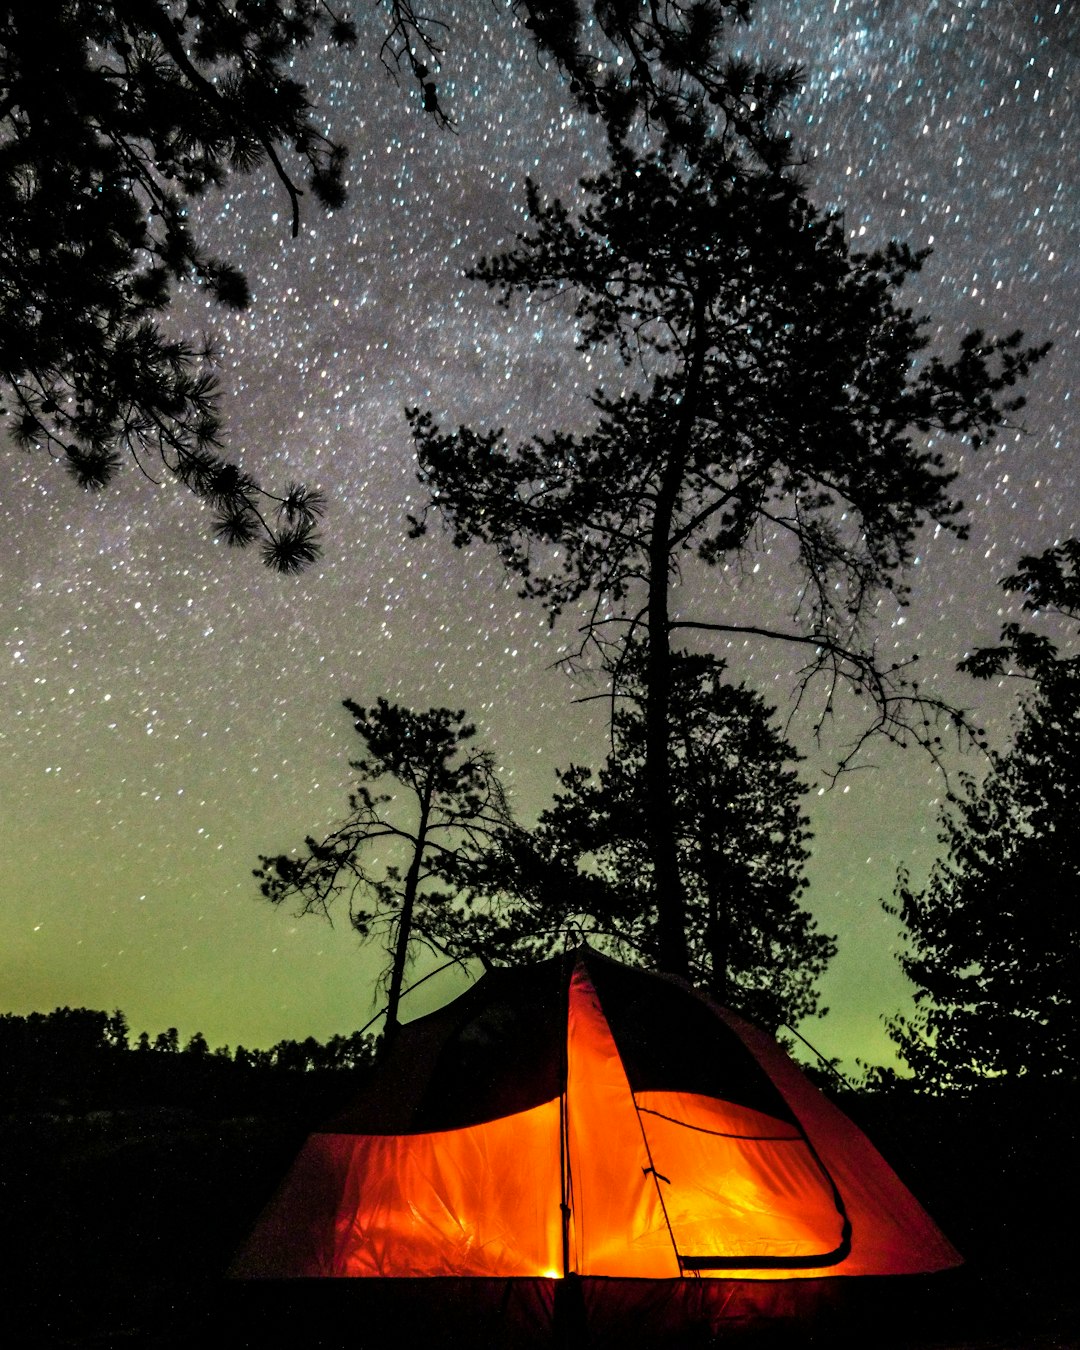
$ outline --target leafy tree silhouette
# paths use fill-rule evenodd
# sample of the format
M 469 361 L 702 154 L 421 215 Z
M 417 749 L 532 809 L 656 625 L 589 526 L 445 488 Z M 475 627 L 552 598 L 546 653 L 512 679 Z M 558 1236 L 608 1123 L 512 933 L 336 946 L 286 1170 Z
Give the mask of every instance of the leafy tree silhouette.
M 411 522 L 414 535 L 425 531 L 432 511 L 445 518 L 457 546 L 486 541 L 555 620 L 567 605 L 590 598 L 581 656 L 591 648 L 617 680 L 628 642 L 644 644 L 645 793 L 660 966 L 685 976 L 691 968 L 670 765 L 673 657 L 686 631 L 742 632 L 780 641 L 808 654 L 795 689 L 800 700 L 816 675 L 827 678 L 823 722 L 842 683 L 875 711 L 841 768 L 875 732 L 937 749 L 936 719 L 960 717 L 880 658 L 866 626 L 882 590 L 904 597 L 901 575 L 925 521 L 964 533 L 941 444 L 954 438 L 979 447 L 1023 404 L 1008 392 L 1047 348 L 1025 348 L 1018 333 L 994 340 L 970 331 L 951 361 L 927 352 L 926 322 L 900 303 L 898 291 L 926 256 L 895 242 L 872 254 L 850 253 L 840 217 L 813 208 L 794 176 L 741 151 L 725 134 L 642 152 L 617 124 L 610 127 L 610 167 L 584 184 L 586 203 L 576 214 L 527 185 L 529 227 L 505 255 L 482 260 L 471 274 L 498 290 L 501 298 L 565 296 L 573 305 L 582 353 L 610 350 L 626 368 L 614 391 L 592 394 L 593 429 L 583 433 L 556 431 L 513 445 L 500 429 L 442 431 L 428 411 L 409 409 L 428 506 Z M 705 611 L 684 575 L 747 555 L 789 569 L 800 598 L 791 627 L 739 624 Z
M 798 66 L 750 62 L 731 53 L 737 27 L 751 21 L 753 0 L 651 0 L 646 6 L 635 0 L 593 0 L 585 5 L 566 0 L 510 0 L 508 8 L 530 33 L 540 58 L 551 58 L 568 81 L 570 91 L 581 110 L 622 128 L 635 124 L 638 130 L 673 145 L 694 146 L 719 121 L 727 138 L 741 141 L 774 166 L 789 161 L 788 138 L 777 134 L 772 118 L 798 87 L 802 77 Z M 444 126 L 454 124 L 439 102 L 437 75 L 452 39 L 451 23 L 437 12 L 418 12 L 410 0 L 383 0 L 390 23 L 379 54 L 390 73 L 406 72 L 416 80 L 425 110 Z
M 304 186 L 328 210 L 344 204 L 345 147 L 327 135 L 305 85 L 295 77 L 294 58 L 320 40 L 348 48 L 359 39 L 355 25 L 325 0 L 262 0 L 257 4 L 204 0 L 72 0 L 48 5 L 16 0 L 0 13 L 0 379 L 9 437 L 18 448 L 51 454 L 86 489 L 102 488 L 128 457 L 151 477 L 157 464 L 213 507 L 215 532 L 233 547 L 260 541 L 266 565 L 290 573 L 317 557 L 322 494 L 294 483 L 272 492 L 224 453 L 220 393 L 211 346 L 167 336 L 160 321 L 179 285 L 195 286 L 226 308 L 242 309 L 250 302 L 247 281 L 234 264 L 210 254 L 197 236 L 193 203 L 266 164 L 289 201 L 292 235 L 298 235 Z M 590 11 L 555 0 L 514 0 L 540 51 L 555 58 L 583 107 L 628 121 L 637 114 L 684 139 L 702 123 L 704 107 L 722 112 L 732 130 L 765 147 L 766 110 L 796 81 L 792 71 L 758 72 L 722 59 L 725 20 L 749 17 L 748 3 L 660 1 L 644 9 L 622 0 L 595 0 Z M 452 124 L 439 99 L 438 74 L 450 26 L 442 17 L 418 12 L 410 0 L 383 0 L 374 17 L 383 65 L 416 81 L 425 111 L 444 127 Z M 607 44 L 598 60 L 596 37 Z
M 264 163 L 272 168 L 291 204 L 293 234 L 298 233 L 301 192 L 289 160 L 299 165 L 315 198 L 328 209 L 344 203 L 344 149 L 321 131 L 303 86 L 289 72 L 293 57 L 320 35 L 348 45 L 356 33 L 317 0 L 277 0 L 233 7 L 211 0 L 165 5 L 156 0 L 38 4 L 20 0 L 5 7 L 0 22 L 0 367 L 9 432 L 17 447 L 44 450 L 65 464 L 77 482 L 90 490 L 108 484 L 126 455 L 150 475 L 154 460 L 214 507 L 216 533 L 238 547 L 260 539 L 267 565 L 293 572 L 315 557 L 320 495 L 295 484 L 273 494 L 222 455 L 218 385 L 210 349 L 166 336 L 158 321 L 179 284 L 195 285 L 227 308 L 243 309 L 249 301 L 247 282 L 235 266 L 206 252 L 192 228 L 192 203 Z
M 983 679 L 1009 674 L 1030 684 L 1010 750 L 992 756 L 989 772 L 981 783 L 968 776 L 942 816 L 940 840 L 946 851 L 919 892 L 901 875 L 890 912 L 899 916 L 907 932 L 907 949 L 899 955 L 900 965 L 915 984 L 916 1015 L 892 1019 L 889 1033 L 922 1086 L 939 1091 L 1000 1075 L 1076 1079 L 1080 1066 L 1076 954 L 1080 930 L 1074 897 L 1080 884 L 1080 845 L 1076 826 L 1080 810 L 1080 657 L 1061 655 L 1056 641 L 1020 622 L 1006 624 L 998 646 L 976 649 L 960 667 Z M 1006 592 L 1024 594 L 1023 609 L 1032 616 L 1080 623 L 1080 541 L 1073 539 L 1021 561 L 1018 572 L 1002 581 Z
M 1076 667 L 1041 685 L 1024 708 L 1011 750 L 993 757 L 989 774 L 981 784 L 968 777 L 942 817 L 940 840 L 946 851 L 923 890 L 915 891 L 902 874 L 889 912 L 900 916 L 908 941 L 898 960 L 915 987 L 916 1014 L 891 1020 L 889 1033 L 922 1087 L 933 1090 L 970 1085 L 999 1074 L 1075 1078 L 1080 1070 L 1076 953 L 1080 930 L 1073 898 L 1080 883 L 1080 858 L 1076 826 L 1080 802 L 1080 673 Z
M 1046 550 L 1041 555 L 1021 557 L 1017 572 L 1003 579 L 1000 586 L 1007 594 L 1023 594 L 1022 611 L 1031 616 L 1041 616 L 1080 624 L 1080 539 L 1071 538 Z M 999 645 L 977 648 L 959 664 L 959 668 L 979 678 L 988 679 L 1006 674 L 1051 684 L 1059 674 L 1066 678 L 1075 663 L 1074 658 L 1060 658 L 1057 644 L 1047 634 L 1034 631 L 1019 621 L 1011 621 L 1002 627 Z
M 535 39 L 540 53 L 552 56 L 569 81 L 571 91 L 581 108 L 623 131 L 632 123 L 669 145 L 695 149 L 718 122 L 725 140 L 741 142 L 774 168 L 789 162 L 791 153 L 788 138 L 776 131 L 774 115 L 783 108 L 802 81 L 798 66 L 748 62 L 730 52 L 736 26 L 750 22 L 753 0 L 654 0 L 645 6 L 634 0 L 594 0 L 586 7 L 563 0 L 515 0 L 513 7 Z
M 782 1022 L 793 1022 L 818 1010 L 814 983 L 835 951 L 834 939 L 819 933 L 810 915 L 800 905 L 810 835 L 799 805 L 806 790 L 793 767 L 800 757 L 770 724 L 773 712 L 755 692 L 723 681 L 724 663 L 708 657 L 680 655 L 673 659 L 670 710 L 671 781 L 680 867 L 686 897 L 691 979 L 762 1025 L 775 1029 Z M 631 659 L 613 722 L 614 748 L 596 782 L 574 770 L 562 777 L 563 795 L 541 821 L 555 835 L 573 844 L 575 819 L 585 818 L 601 826 L 602 849 L 593 848 L 594 864 L 602 857 L 607 882 L 627 892 L 626 912 L 637 917 L 638 947 L 650 965 L 658 960 L 656 923 L 649 883 L 651 867 L 647 846 L 645 775 L 646 743 L 644 661 Z
M 262 856 L 256 873 L 263 895 L 274 904 L 300 902 L 300 913 L 318 913 L 330 920 L 333 903 L 345 895 L 350 923 L 362 937 L 386 934 L 389 958 L 384 1036 L 391 1037 L 396 1030 L 406 967 L 416 941 L 450 956 L 476 955 L 454 906 L 454 890 L 467 878 L 494 831 L 510 827 L 509 810 L 490 755 L 469 745 L 476 733 L 463 712 L 438 707 L 419 713 L 381 699 L 370 709 L 345 701 L 366 753 L 351 764 L 362 780 L 350 797 L 348 817 L 320 842 L 308 835 L 301 856 Z M 374 793 L 369 785 L 386 780 L 396 784 L 400 793 Z M 405 867 L 389 859 L 396 844 L 401 850 Z
M 760 1024 L 774 1029 L 818 1010 L 815 983 L 835 951 L 834 939 L 818 932 L 812 917 L 800 906 L 809 833 L 799 805 L 806 790 L 793 767 L 800 757 L 771 724 L 772 711 L 755 692 L 723 681 L 724 663 L 709 657 L 682 655 L 673 662 L 671 714 L 671 776 L 680 873 L 686 897 L 691 980 Z M 528 959 L 557 950 L 567 930 L 577 929 L 616 946 L 623 958 L 656 965 L 658 937 L 646 822 L 649 805 L 645 788 L 644 654 L 636 650 L 622 670 L 612 722 L 613 750 L 597 775 L 579 765 L 558 774 L 560 789 L 532 832 L 505 831 L 487 855 L 476 895 L 488 901 L 485 947 L 509 960 Z

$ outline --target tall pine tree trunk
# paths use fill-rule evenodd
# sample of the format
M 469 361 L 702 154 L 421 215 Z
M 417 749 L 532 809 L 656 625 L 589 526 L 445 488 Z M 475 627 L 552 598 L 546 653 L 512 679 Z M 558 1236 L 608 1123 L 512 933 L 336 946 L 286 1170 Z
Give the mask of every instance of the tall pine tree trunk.
M 686 901 L 679 866 L 670 766 L 671 653 L 668 620 L 667 549 L 666 532 L 652 551 L 648 625 L 649 630 L 645 708 L 645 778 L 646 824 L 651 861 L 653 897 L 657 915 L 658 960 L 661 970 L 687 979 L 689 975 L 689 956 L 686 932 Z M 658 566 L 663 580 L 659 585 L 655 579 Z
M 670 769 L 672 660 L 669 611 L 672 536 L 679 491 L 685 473 L 698 405 L 707 343 L 705 298 L 699 293 L 695 295 L 690 340 L 691 349 L 686 385 L 670 450 L 665 456 L 656 498 L 649 548 L 648 638 L 645 701 L 645 794 L 649 851 L 652 864 L 653 898 L 657 915 L 658 960 L 661 970 L 689 979 L 689 958 L 685 893 L 679 869 L 676 822 Z

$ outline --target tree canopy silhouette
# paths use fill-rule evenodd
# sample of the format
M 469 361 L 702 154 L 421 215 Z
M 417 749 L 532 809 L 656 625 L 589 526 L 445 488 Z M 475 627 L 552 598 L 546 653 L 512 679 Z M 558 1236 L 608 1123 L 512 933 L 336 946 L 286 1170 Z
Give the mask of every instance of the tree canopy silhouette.
M 513 7 L 535 39 L 539 52 L 555 58 L 580 106 L 622 132 L 634 121 L 668 145 L 697 149 L 710 130 L 751 150 L 774 169 L 790 162 L 790 141 L 775 127 L 774 114 L 784 106 L 802 81 L 798 66 L 747 61 L 731 51 L 737 28 L 751 21 L 753 0 L 617 0 L 595 0 L 583 6 L 572 0 L 513 0 Z
M 318 34 L 343 45 L 356 40 L 352 27 L 317 0 L 279 0 L 229 6 L 218 0 L 35 3 L 16 0 L 0 16 L 0 372 L 8 433 L 18 448 L 47 451 L 86 489 L 109 483 L 126 456 L 151 476 L 157 464 L 214 507 L 214 529 L 229 544 L 242 546 L 261 539 L 264 561 L 280 571 L 295 571 L 317 555 L 315 527 L 322 505 L 320 494 L 296 484 L 272 493 L 223 454 L 219 389 L 209 348 L 166 335 L 159 321 L 180 285 L 199 287 L 218 304 L 241 310 L 250 300 L 246 279 L 230 262 L 210 255 L 192 225 L 192 203 L 267 163 L 290 201 L 293 235 L 298 232 L 302 174 L 311 193 L 327 209 L 343 204 L 345 150 L 323 132 L 290 63 Z
M 915 1015 L 891 1020 L 890 1035 L 922 1088 L 936 1090 L 973 1085 L 997 1075 L 1076 1079 L 1080 1066 L 1076 954 L 1080 933 L 1075 896 L 1080 885 L 1080 668 L 1075 661 L 1059 666 L 1051 680 L 1041 680 L 1023 710 L 1012 747 L 994 759 L 983 783 L 967 778 L 942 815 L 940 841 L 946 850 L 922 891 L 913 889 L 902 874 L 890 912 L 900 916 L 908 938 L 899 963 L 915 985 Z
M 350 764 L 361 780 L 349 798 L 349 815 L 320 842 L 308 835 L 302 855 L 260 856 L 261 893 L 274 904 L 299 903 L 301 913 L 317 913 L 329 919 L 336 901 L 344 896 L 350 923 L 362 937 L 385 936 L 389 957 L 385 1035 L 395 1032 L 406 967 L 417 942 L 450 957 L 481 955 L 467 940 L 457 896 L 493 833 L 510 825 L 510 815 L 490 754 L 469 745 L 476 733 L 461 711 L 435 708 L 419 713 L 381 699 L 370 710 L 346 700 L 366 753 Z M 369 785 L 388 780 L 400 791 L 375 793 Z
M 924 1086 L 938 1090 L 1001 1074 L 1075 1078 L 1080 1070 L 1076 953 L 1080 927 L 1072 897 L 1080 884 L 1080 848 L 1076 826 L 1080 813 L 1080 656 L 1063 654 L 1057 640 L 1016 620 L 1004 625 L 999 645 L 975 649 L 959 667 L 984 680 L 1006 675 L 1031 683 L 1010 750 L 994 756 L 984 782 L 968 777 L 942 817 L 940 841 L 947 850 L 922 891 L 914 891 L 902 875 L 890 911 L 900 917 L 908 934 L 908 948 L 898 959 L 915 986 L 916 1015 L 894 1019 L 889 1028 L 899 1051 Z M 1035 556 L 1022 557 L 1017 571 L 1001 582 L 1006 593 L 1024 595 L 1022 609 L 1034 620 L 1080 624 L 1080 540 L 1069 539 Z
M 817 981 L 835 950 L 834 939 L 821 933 L 801 903 L 810 835 L 800 808 L 806 789 L 794 768 L 800 757 L 771 724 L 772 711 L 754 691 L 724 682 L 724 664 L 708 656 L 681 656 L 674 660 L 670 710 L 671 781 L 680 872 L 686 898 L 691 981 L 770 1030 L 818 1011 Z M 505 836 L 508 866 L 504 890 L 524 898 L 522 913 L 501 913 L 501 936 L 532 956 L 555 950 L 566 928 L 575 927 L 617 947 L 622 956 L 653 967 L 658 961 L 657 905 L 651 879 L 644 772 L 646 741 L 642 652 L 637 652 L 620 678 L 612 721 L 612 751 L 597 775 L 578 765 L 559 774 L 560 790 L 532 833 Z
M 724 133 L 687 146 L 641 151 L 615 126 L 608 169 L 583 183 L 586 204 L 576 213 L 527 184 L 529 227 L 507 254 L 482 260 L 473 272 L 509 305 L 516 296 L 567 297 L 578 323 L 578 350 L 615 352 L 625 371 L 591 397 L 591 430 L 557 430 L 514 444 L 501 429 L 444 431 L 424 409 L 409 412 L 429 503 L 411 525 L 420 534 L 434 510 L 448 522 L 455 544 L 486 541 L 554 620 L 568 604 L 591 596 L 586 638 L 616 674 L 625 644 L 644 635 L 647 815 L 662 967 L 686 975 L 689 963 L 670 770 L 672 655 L 687 630 L 752 633 L 807 652 L 797 693 L 821 673 L 829 680 L 825 717 L 837 685 L 844 682 L 875 711 L 861 741 L 874 732 L 935 747 L 933 718 L 953 712 L 879 659 L 866 623 L 882 589 L 903 597 L 902 573 L 924 522 L 964 532 L 943 447 L 952 439 L 980 447 L 1023 402 L 1009 391 L 1046 349 L 1024 347 L 1019 332 L 998 339 L 969 331 L 950 360 L 928 351 L 927 322 L 900 303 L 899 289 L 926 257 L 895 241 L 870 254 L 850 252 L 840 216 L 815 210 L 794 177 L 741 152 Z M 799 597 L 792 625 L 738 624 L 706 608 L 684 576 L 748 554 L 791 571 Z
M 232 262 L 212 255 L 198 236 L 192 204 L 265 164 L 280 183 L 296 237 L 305 190 L 328 210 L 344 204 L 345 147 L 328 136 L 294 60 L 319 39 L 349 47 L 359 39 L 354 24 L 325 0 L 112 0 L 40 4 L 17 0 L 0 15 L 0 407 L 15 447 L 49 453 L 87 490 L 105 486 L 128 458 L 150 477 L 162 469 L 212 506 L 216 535 L 237 548 L 259 541 L 269 567 L 297 571 L 318 556 L 316 526 L 323 507 L 321 494 L 296 483 L 271 491 L 227 452 L 213 347 L 166 334 L 160 322 L 180 285 L 200 288 L 219 305 L 242 310 L 249 302 L 248 282 Z M 748 0 L 663 0 L 644 8 L 623 0 L 595 0 L 590 9 L 557 0 L 515 0 L 511 7 L 531 31 L 539 52 L 554 58 L 582 107 L 627 121 L 639 115 L 681 139 L 697 134 L 705 107 L 721 111 L 734 131 L 765 147 L 767 110 L 794 84 L 794 71 L 755 71 L 724 56 L 727 25 L 750 17 Z M 382 0 L 372 20 L 383 66 L 416 82 L 424 111 L 445 127 L 453 121 L 439 101 L 439 70 L 451 31 L 447 18 L 418 11 L 411 0 Z
M 625 130 L 631 124 L 667 143 L 687 147 L 699 144 L 708 127 L 721 123 L 725 135 L 742 142 L 774 167 L 787 162 L 791 151 L 786 136 L 778 135 L 771 119 L 800 84 L 801 72 L 796 65 L 749 61 L 732 53 L 738 29 L 751 21 L 754 0 L 585 0 L 511 0 L 507 7 L 530 33 L 540 58 L 551 58 L 568 83 L 570 92 L 581 109 Z M 418 84 L 424 107 L 448 126 L 453 120 L 440 104 L 437 77 L 444 58 L 453 43 L 452 23 L 437 10 L 418 12 L 411 0 L 382 0 L 391 22 L 380 52 L 388 70 L 410 72 Z
M 1038 555 L 1021 557 L 1017 572 L 1003 579 L 1000 586 L 1006 593 L 1023 595 L 1022 611 L 1032 617 L 1080 623 L 1080 538 L 1070 538 Z M 960 664 L 958 668 L 984 680 L 1004 675 L 1033 680 L 1045 685 L 1053 682 L 1058 675 L 1069 678 L 1076 658 L 1060 657 L 1058 644 L 1046 633 L 1037 631 L 1019 621 L 1010 621 L 1003 626 L 998 645 L 976 648 Z

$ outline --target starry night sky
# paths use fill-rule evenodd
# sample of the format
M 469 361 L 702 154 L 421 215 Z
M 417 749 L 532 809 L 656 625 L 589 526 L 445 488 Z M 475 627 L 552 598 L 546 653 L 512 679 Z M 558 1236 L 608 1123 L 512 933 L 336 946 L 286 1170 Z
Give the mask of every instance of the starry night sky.
M 176 319 L 220 344 L 232 449 L 270 486 L 298 478 L 328 493 L 323 559 L 300 578 L 283 578 L 213 542 L 198 504 L 172 484 L 154 486 L 128 465 L 106 494 L 89 499 L 51 462 L 6 450 L 0 503 L 0 1012 L 69 1005 L 124 1009 L 135 1029 L 203 1031 L 213 1046 L 350 1031 L 372 1015 L 375 961 L 351 931 L 269 908 L 250 874 L 259 853 L 284 851 L 342 815 L 356 739 L 341 698 L 466 707 L 503 768 L 519 815 L 527 823 L 551 796 L 554 766 L 599 761 L 604 751 L 603 713 L 554 664 L 573 640 L 573 616 L 550 632 L 542 610 L 520 599 L 485 550 L 456 551 L 439 531 L 408 541 L 404 515 L 419 502 L 404 404 L 427 406 L 442 420 L 530 431 L 570 425 L 595 382 L 554 311 L 497 308 L 486 288 L 461 276 L 475 257 L 502 249 L 522 223 L 524 175 L 570 200 L 600 141 L 508 16 L 483 2 L 453 8 L 441 93 L 459 134 L 438 130 L 380 68 L 373 40 L 352 53 L 314 54 L 305 73 L 336 134 L 351 145 L 350 205 L 329 219 L 309 203 L 299 240 L 289 239 L 287 202 L 273 181 L 256 178 L 207 205 L 202 226 L 248 273 L 255 302 L 240 318 L 189 305 Z M 1078 352 L 1077 169 L 1080 23 L 1068 0 L 762 0 L 743 49 L 803 62 L 808 78 L 791 123 L 817 203 L 842 206 L 851 236 L 871 246 L 893 236 L 935 249 L 910 298 L 934 319 L 943 349 L 968 325 L 1056 343 L 1029 383 L 1025 430 L 959 462 L 971 537 L 923 539 L 908 610 L 885 598 L 876 612 L 883 651 L 918 652 L 926 686 L 976 710 L 996 746 L 1005 745 L 1016 693 L 956 676 L 954 663 L 972 645 L 994 639 L 1008 610 L 995 582 L 1025 554 L 1080 532 L 1080 487 L 1071 381 Z M 840 954 L 822 986 L 831 1014 L 805 1030 L 826 1054 L 888 1056 L 879 1017 L 905 1006 L 906 988 L 895 966 L 896 926 L 879 908 L 901 863 L 919 877 L 932 862 L 944 778 L 919 752 L 877 747 L 830 792 L 824 774 L 860 716 L 852 706 L 816 749 L 803 715 L 790 728 L 803 750 L 815 839 L 809 902 L 823 927 L 840 935 Z M 697 598 L 698 612 L 777 618 L 791 603 L 786 576 L 764 560 L 756 578 L 718 569 Z M 714 648 L 786 715 L 792 680 L 788 654 L 738 640 Z M 422 1012 L 462 987 L 447 974 L 405 1003 L 406 1016 Z M 981 771 L 979 759 L 951 757 L 950 770 Z

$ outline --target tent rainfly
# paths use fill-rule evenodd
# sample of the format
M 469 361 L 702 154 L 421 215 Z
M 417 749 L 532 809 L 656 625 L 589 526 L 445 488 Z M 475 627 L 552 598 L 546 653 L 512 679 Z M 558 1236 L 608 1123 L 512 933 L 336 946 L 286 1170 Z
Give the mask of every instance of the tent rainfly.
M 862 1132 L 812 1085 L 773 1039 L 674 979 L 622 965 L 584 946 L 531 967 L 494 969 L 451 1004 L 402 1028 L 384 1063 L 349 1109 L 322 1132 L 312 1134 L 233 1265 L 232 1275 L 243 1279 L 343 1278 L 384 1299 L 395 1292 L 413 1309 L 468 1301 L 500 1325 L 494 1344 L 526 1343 L 569 1315 L 589 1326 L 589 1343 L 665 1335 L 691 1326 L 712 1335 L 738 1323 L 793 1315 L 833 1277 L 925 1274 L 961 1264 L 956 1251 Z

